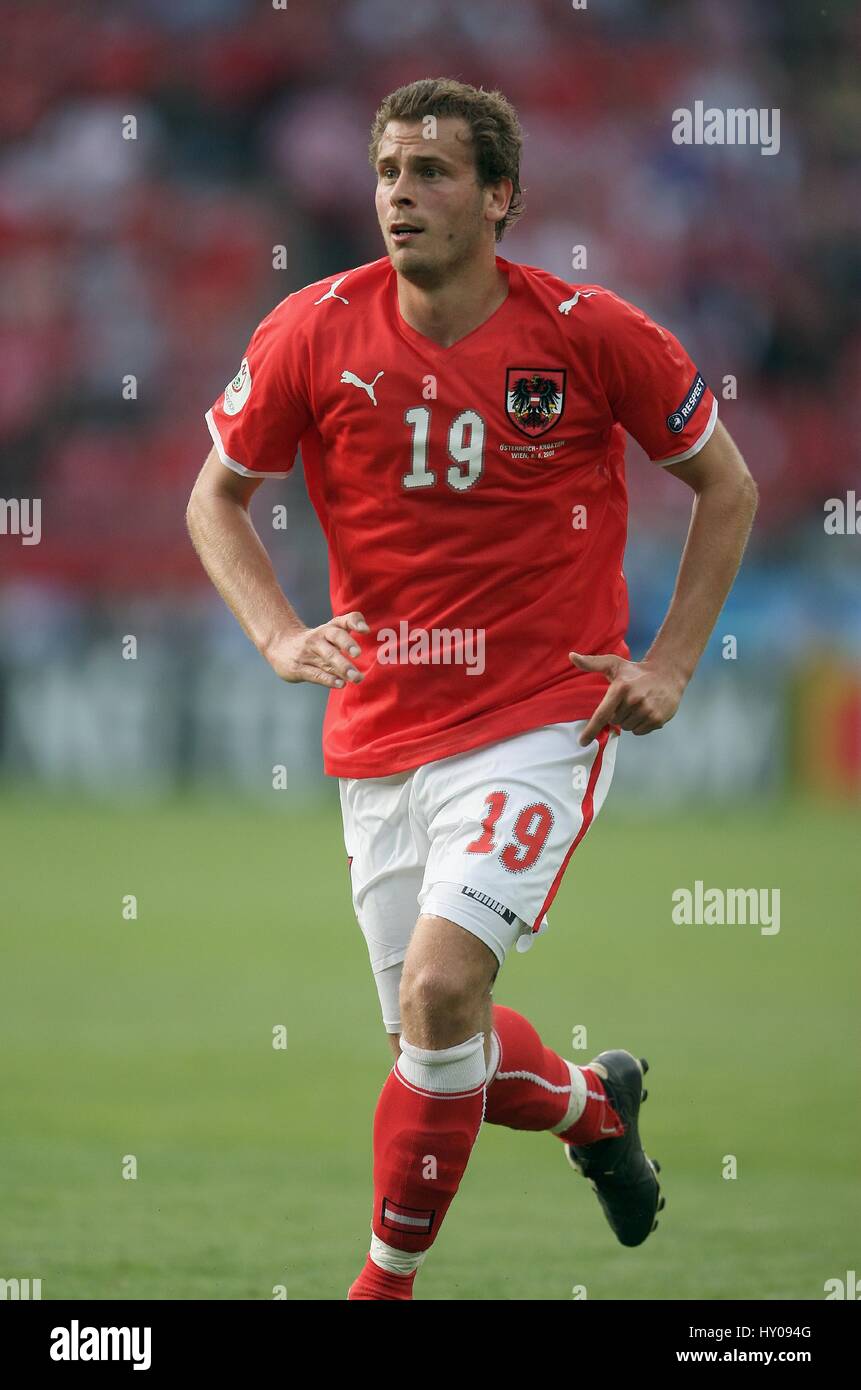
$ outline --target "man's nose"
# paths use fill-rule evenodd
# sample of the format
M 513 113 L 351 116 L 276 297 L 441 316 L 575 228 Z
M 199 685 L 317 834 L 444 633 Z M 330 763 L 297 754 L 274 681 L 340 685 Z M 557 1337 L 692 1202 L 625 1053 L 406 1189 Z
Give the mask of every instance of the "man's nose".
M 412 193 L 411 184 L 408 176 L 402 173 L 394 185 L 390 188 L 390 200 L 393 205 L 400 205 L 406 202 L 412 203 L 414 201 Z

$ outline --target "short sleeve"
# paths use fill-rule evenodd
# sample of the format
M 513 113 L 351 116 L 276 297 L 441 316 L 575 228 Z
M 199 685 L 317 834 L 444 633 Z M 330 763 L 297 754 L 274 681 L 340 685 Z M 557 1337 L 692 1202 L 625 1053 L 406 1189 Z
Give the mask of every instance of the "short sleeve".
M 711 437 L 717 418 L 717 401 L 691 358 L 673 334 L 629 303 L 608 292 L 601 357 L 604 389 L 615 419 L 639 442 L 652 461 L 663 466 L 682 462 L 694 456 Z
M 252 336 L 237 372 L 205 416 L 214 444 L 222 463 L 241 475 L 277 478 L 286 477 L 292 469 L 300 439 L 313 422 L 306 394 L 301 330 L 285 311 L 287 304 L 286 300 L 261 322 Z

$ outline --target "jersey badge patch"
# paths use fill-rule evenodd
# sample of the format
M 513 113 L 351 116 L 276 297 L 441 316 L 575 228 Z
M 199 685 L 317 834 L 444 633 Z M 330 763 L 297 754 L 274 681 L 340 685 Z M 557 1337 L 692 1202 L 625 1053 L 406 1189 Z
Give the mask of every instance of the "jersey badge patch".
M 252 382 L 251 374 L 247 358 L 243 358 L 239 372 L 224 390 L 223 410 L 226 415 L 233 416 L 239 413 L 248 399 Z
M 674 413 L 669 415 L 666 420 L 667 428 L 674 433 L 681 433 L 702 399 L 706 389 L 706 382 L 698 372 L 685 398 Z
M 564 410 L 566 373 L 564 369 L 516 367 L 507 369 L 506 382 L 506 415 L 522 434 L 532 437 L 544 434 L 558 424 Z

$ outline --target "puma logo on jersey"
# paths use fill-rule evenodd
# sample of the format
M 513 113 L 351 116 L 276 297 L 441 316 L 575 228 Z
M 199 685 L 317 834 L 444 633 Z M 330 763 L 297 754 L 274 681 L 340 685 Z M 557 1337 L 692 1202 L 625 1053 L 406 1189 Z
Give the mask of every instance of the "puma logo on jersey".
M 329 299 L 338 299 L 345 304 L 349 304 L 349 300 L 339 294 L 335 293 L 340 285 L 347 277 L 348 272 L 335 280 L 331 283 L 328 291 L 321 298 L 314 302 L 315 306 L 320 304 Z
M 584 299 L 592 296 L 597 292 L 593 291 L 578 291 L 571 298 L 562 302 L 558 306 L 559 313 L 569 314 L 572 308 L 577 305 L 580 298 Z
M 370 384 L 363 381 L 350 371 L 346 371 L 342 372 L 340 380 L 341 384 L 350 384 L 365 390 L 375 407 L 378 403 L 374 393 L 374 387 L 378 379 L 385 373 L 381 369 Z

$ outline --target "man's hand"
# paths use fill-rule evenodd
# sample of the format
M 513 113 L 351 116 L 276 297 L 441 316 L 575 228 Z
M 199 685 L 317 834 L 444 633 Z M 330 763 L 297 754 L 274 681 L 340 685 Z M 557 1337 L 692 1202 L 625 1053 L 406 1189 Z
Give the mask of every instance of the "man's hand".
M 652 662 L 631 662 L 617 655 L 584 656 L 571 651 L 568 658 L 580 670 L 601 673 L 610 681 L 609 688 L 578 739 L 581 746 L 587 746 L 607 724 L 617 724 L 624 730 L 640 735 L 659 729 L 673 717 L 678 708 L 687 682 L 683 677 Z
M 335 617 L 318 627 L 292 629 L 277 636 L 263 649 L 263 654 L 278 676 L 286 682 L 295 683 L 305 681 L 335 688 L 342 688 L 347 680 L 359 684 L 365 677 L 350 661 L 348 657 L 358 657 L 362 652 L 351 632 L 370 632 L 369 628 L 362 614 L 358 611 Z

